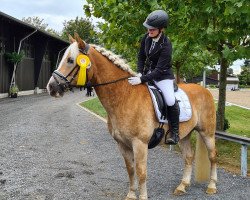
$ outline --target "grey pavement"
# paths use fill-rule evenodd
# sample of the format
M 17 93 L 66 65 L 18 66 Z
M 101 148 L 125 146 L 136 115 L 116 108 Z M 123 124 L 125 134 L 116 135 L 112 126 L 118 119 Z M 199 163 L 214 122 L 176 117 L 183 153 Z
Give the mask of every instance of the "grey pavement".
M 109 134 L 105 123 L 79 107 L 75 104 L 86 99 L 85 92 L 67 93 L 63 98 L 56 99 L 44 94 L 18 97 L 17 99 L 0 99 L 0 200 L 82 200 L 117 200 L 124 199 L 128 190 L 128 180 L 124 163 L 115 142 Z M 183 172 L 183 162 L 180 155 L 176 152 L 170 152 L 167 148 L 158 147 L 149 151 L 148 164 L 148 191 L 149 199 L 156 200 L 163 200 L 174 199 L 178 200 L 211 199 L 250 199 L 250 179 L 226 172 L 222 169 L 218 169 L 218 194 L 211 196 L 205 194 L 207 184 L 194 183 L 193 178 L 191 186 L 184 196 L 175 196 L 171 194 L 179 183 Z

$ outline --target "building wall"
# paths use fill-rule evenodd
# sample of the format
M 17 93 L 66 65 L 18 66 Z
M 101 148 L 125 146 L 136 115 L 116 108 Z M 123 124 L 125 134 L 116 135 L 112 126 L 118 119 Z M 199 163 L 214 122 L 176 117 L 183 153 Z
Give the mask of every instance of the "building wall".
M 49 79 L 51 76 L 51 61 L 43 61 L 42 66 L 39 77 L 38 82 L 38 87 L 41 89 L 45 89 Z
M 24 58 L 23 60 L 18 66 L 16 73 L 16 83 L 18 86 L 20 91 L 31 90 L 35 89 L 34 88 L 34 59 L 32 58 Z
M 25 51 L 25 56 L 17 68 L 16 75 L 16 82 L 18 86 L 20 91 L 29 90 L 33 90 L 37 87 L 41 88 L 45 88 L 48 81 L 54 68 L 56 61 L 58 52 L 65 47 L 68 46 L 68 43 L 42 32 L 39 30 L 28 38 L 23 41 L 21 50 Z M 7 93 L 9 88 L 12 75 L 13 68 L 13 64 L 8 63 L 4 54 L 7 52 L 17 52 L 20 40 L 35 30 L 35 28 L 18 21 L 13 18 L 4 15 L 0 13 L 0 93 Z M 2 46 L 4 43 L 4 51 Z

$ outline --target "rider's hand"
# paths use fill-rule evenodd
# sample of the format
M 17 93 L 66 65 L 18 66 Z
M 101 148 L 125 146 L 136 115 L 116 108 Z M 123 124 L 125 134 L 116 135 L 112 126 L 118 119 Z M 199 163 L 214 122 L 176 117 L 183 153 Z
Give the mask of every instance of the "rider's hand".
M 141 73 L 137 73 L 136 76 L 137 77 L 141 77 L 143 75 Z
M 132 77 L 128 78 L 128 82 L 132 85 L 136 85 L 141 84 L 141 80 L 140 77 L 134 76 L 136 77 Z

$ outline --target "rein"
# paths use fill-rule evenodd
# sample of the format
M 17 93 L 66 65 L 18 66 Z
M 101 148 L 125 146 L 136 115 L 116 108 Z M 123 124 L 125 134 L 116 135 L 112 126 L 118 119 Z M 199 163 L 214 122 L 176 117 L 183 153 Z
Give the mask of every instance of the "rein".
M 127 79 L 132 76 L 127 76 L 116 80 L 115 80 L 107 82 L 97 84 L 93 84 L 91 83 L 87 86 L 90 87 L 95 87 L 107 85 L 119 82 L 120 81 Z

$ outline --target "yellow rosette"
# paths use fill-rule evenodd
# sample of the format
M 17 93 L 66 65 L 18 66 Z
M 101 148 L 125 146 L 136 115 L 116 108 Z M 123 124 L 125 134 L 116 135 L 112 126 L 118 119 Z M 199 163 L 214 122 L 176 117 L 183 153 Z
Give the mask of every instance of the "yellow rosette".
M 91 63 L 89 57 L 85 55 L 80 55 L 76 58 L 78 59 L 76 60 L 78 65 L 80 66 L 80 71 L 79 69 L 77 84 L 79 86 L 84 86 L 86 82 L 86 71 L 88 67 L 89 67 Z

